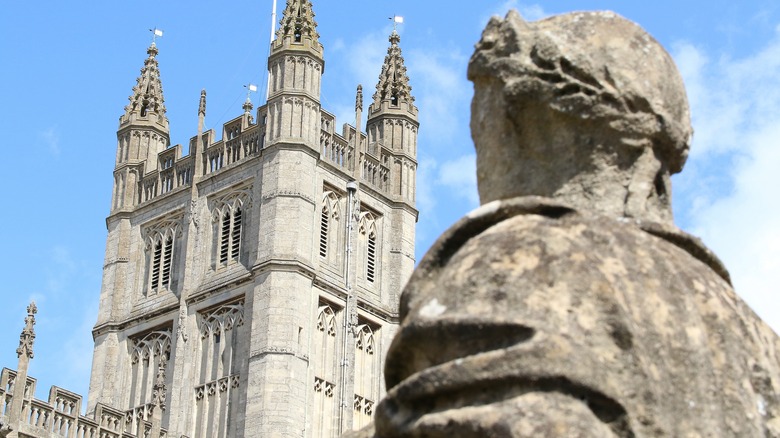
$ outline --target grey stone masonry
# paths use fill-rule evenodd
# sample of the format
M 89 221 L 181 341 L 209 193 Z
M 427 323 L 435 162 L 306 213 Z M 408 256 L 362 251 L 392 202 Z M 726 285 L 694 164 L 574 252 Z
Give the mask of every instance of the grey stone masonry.
M 221 133 L 205 129 L 206 91 L 199 97 L 197 134 L 190 139 L 188 155 L 170 141 L 156 46 L 152 45 L 117 130 L 117 155 L 98 320 L 93 331 L 95 344 L 87 412 L 96 412 L 112 405 L 123 416 L 122 433 L 135 434 L 148 425 L 177 437 L 332 437 L 370 423 L 375 405 L 385 392 L 382 383 L 383 358 L 397 327 L 399 294 L 414 268 L 416 162 L 418 117 L 397 35 L 394 31 L 376 90 L 366 115 L 367 133 L 362 132 L 363 108 L 362 86 L 357 89 L 355 126 L 336 127 L 336 117 L 320 107 L 321 82 L 326 63 L 310 0 L 288 0 L 268 59 L 269 101 L 256 109 L 248 99 L 241 115 L 223 125 Z
M 79 415 L 82 411 L 82 396 L 55 386 L 50 389 L 48 401 L 34 399 L 37 380 L 27 375 L 30 362 L 34 358 L 33 349 L 35 334 L 35 317 L 37 310 L 35 303 L 31 303 L 28 308 L 17 354 L 19 359 L 17 370 L 3 368 L 0 374 L 0 438 L 52 438 L 56 437 L 77 438 L 104 438 L 167 437 L 167 431 L 160 427 L 159 421 L 137 421 L 130 414 L 99 403 L 95 407 L 91 415 L 87 416 Z M 126 425 L 136 424 L 136 432 L 128 433 Z M 158 419 L 160 410 L 151 408 L 158 415 L 152 415 Z

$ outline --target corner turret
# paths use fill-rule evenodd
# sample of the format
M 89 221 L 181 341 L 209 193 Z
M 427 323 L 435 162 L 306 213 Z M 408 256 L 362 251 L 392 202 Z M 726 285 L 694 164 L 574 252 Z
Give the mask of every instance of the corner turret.
M 157 57 L 159 51 L 154 41 L 147 50 L 148 56 L 130 96 L 128 105 L 124 109 L 124 114 L 120 117 L 117 135 L 117 150 L 114 187 L 111 209 L 112 213 L 122 209 L 131 208 L 138 203 L 140 198 L 137 192 L 138 181 L 146 173 L 157 168 L 158 154 L 166 149 L 170 143 L 169 136 L 169 123 L 167 118 Z
M 400 46 L 400 35 L 394 30 L 389 38 L 390 46 L 387 52 L 373 99 L 368 111 L 367 129 L 368 137 L 368 151 L 376 153 L 381 150 L 382 156 L 390 156 L 390 195 L 414 207 L 415 200 L 417 136 L 419 127 L 417 108 L 414 104 L 410 83 Z
M 271 145 L 277 143 L 317 145 L 319 142 L 321 81 L 324 70 L 323 46 L 320 42 L 311 2 L 307 0 L 288 0 L 275 39 L 271 44 L 271 52 L 268 62 L 269 77 L 268 126 L 266 144 Z

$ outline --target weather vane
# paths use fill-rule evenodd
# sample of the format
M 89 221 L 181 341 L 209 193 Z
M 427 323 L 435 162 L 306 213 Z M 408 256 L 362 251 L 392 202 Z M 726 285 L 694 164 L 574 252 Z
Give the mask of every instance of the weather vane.
M 393 17 L 389 17 L 389 19 L 393 21 L 393 30 L 396 31 L 397 29 L 398 24 L 402 24 L 404 22 L 404 18 L 402 16 L 394 15 Z
M 149 30 L 153 35 L 153 39 L 152 44 L 156 43 L 156 38 L 158 37 L 162 37 L 163 35 L 163 31 L 155 27 L 155 28 Z
M 243 86 L 247 89 L 247 100 L 249 100 L 252 92 L 257 92 L 257 86 L 253 84 L 250 83 Z

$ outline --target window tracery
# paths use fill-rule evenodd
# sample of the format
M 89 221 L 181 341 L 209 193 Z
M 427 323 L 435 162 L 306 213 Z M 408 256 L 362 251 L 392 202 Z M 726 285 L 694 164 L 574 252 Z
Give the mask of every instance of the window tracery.
M 244 237 L 245 223 L 247 217 L 246 210 L 250 207 L 251 187 L 238 189 L 212 202 L 212 218 L 214 225 L 214 243 L 215 263 L 219 266 L 226 266 L 233 262 L 240 261 Z
M 319 255 L 325 262 L 333 265 L 337 264 L 340 259 L 340 228 L 341 214 L 340 199 L 338 195 L 332 191 L 326 191 L 323 194 L 321 210 L 319 249 Z
M 173 272 L 177 240 L 181 235 L 180 217 L 165 219 L 145 229 L 145 247 L 147 258 L 147 296 L 173 289 Z
M 370 212 L 363 211 L 360 215 L 358 228 L 361 244 L 361 258 L 364 268 L 363 272 L 365 281 L 371 284 L 375 283 L 378 273 L 378 254 L 379 256 L 377 225 L 377 218 Z
M 312 362 L 314 370 L 314 410 L 312 418 L 314 437 L 332 437 L 335 432 L 335 424 L 333 420 L 337 417 L 338 404 L 335 395 L 338 357 L 338 340 L 340 336 L 337 311 L 329 304 L 321 301 L 317 313 L 312 342 L 313 347 L 312 356 Z
M 376 329 L 372 328 L 366 321 L 359 320 L 359 324 L 355 329 L 355 384 L 353 424 L 357 428 L 362 428 L 368 424 L 372 418 L 374 405 L 378 398 L 379 359 L 376 347 Z
M 244 300 L 226 304 L 213 309 L 200 313 L 198 317 L 198 325 L 201 336 L 200 355 L 197 384 L 194 389 L 195 401 L 195 410 L 194 423 L 195 438 L 222 438 L 230 435 L 231 425 L 229 421 L 228 408 L 237 404 L 239 394 L 237 390 L 240 385 L 240 365 L 238 361 L 244 338 Z
M 150 421 L 154 406 L 155 385 L 160 369 L 166 367 L 171 357 L 171 345 L 172 329 L 168 327 L 130 338 L 129 342 L 130 354 L 130 378 L 127 422 L 125 426 L 125 432 L 132 434 L 136 434 L 145 427 L 146 422 Z

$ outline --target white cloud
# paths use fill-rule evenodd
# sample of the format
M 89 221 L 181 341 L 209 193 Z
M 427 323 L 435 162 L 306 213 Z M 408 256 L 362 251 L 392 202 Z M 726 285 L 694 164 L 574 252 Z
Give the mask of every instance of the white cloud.
M 59 156 L 61 152 L 60 145 L 60 139 L 58 131 L 56 127 L 51 127 L 38 134 L 40 138 L 53 156 Z
M 443 186 L 457 197 L 461 197 L 469 202 L 472 208 L 476 208 L 479 204 L 479 198 L 477 190 L 476 169 L 476 155 L 472 153 L 442 164 L 439 169 L 437 183 Z
M 780 197 L 775 189 L 780 186 L 780 66 L 780 38 L 776 38 L 757 53 L 740 59 L 707 55 L 703 50 L 686 43 L 676 44 L 674 53 L 689 90 L 694 127 L 696 131 L 689 163 L 682 175 L 676 181 L 678 193 L 684 199 L 682 213 L 686 227 L 699 236 L 719 255 L 730 270 L 736 290 L 757 313 L 776 330 L 780 332 L 780 223 Z
M 455 109 L 468 107 L 472 93 L 472 86 L 465 76 L 468 61 L 468 57 L 456 49 L 449 51 L 444 50 L 437 52 L 412 51 L 407 59 L 407 66 L 410 73 L 413 88 L 412 93 L 416 98 L 418 107 L 426 109 L 420 114 L 421 134 L 443 145 L 457 140 L 470 144 L 471 142 L 468 132 L 468 120 L 461 119 L 464 113 Z

